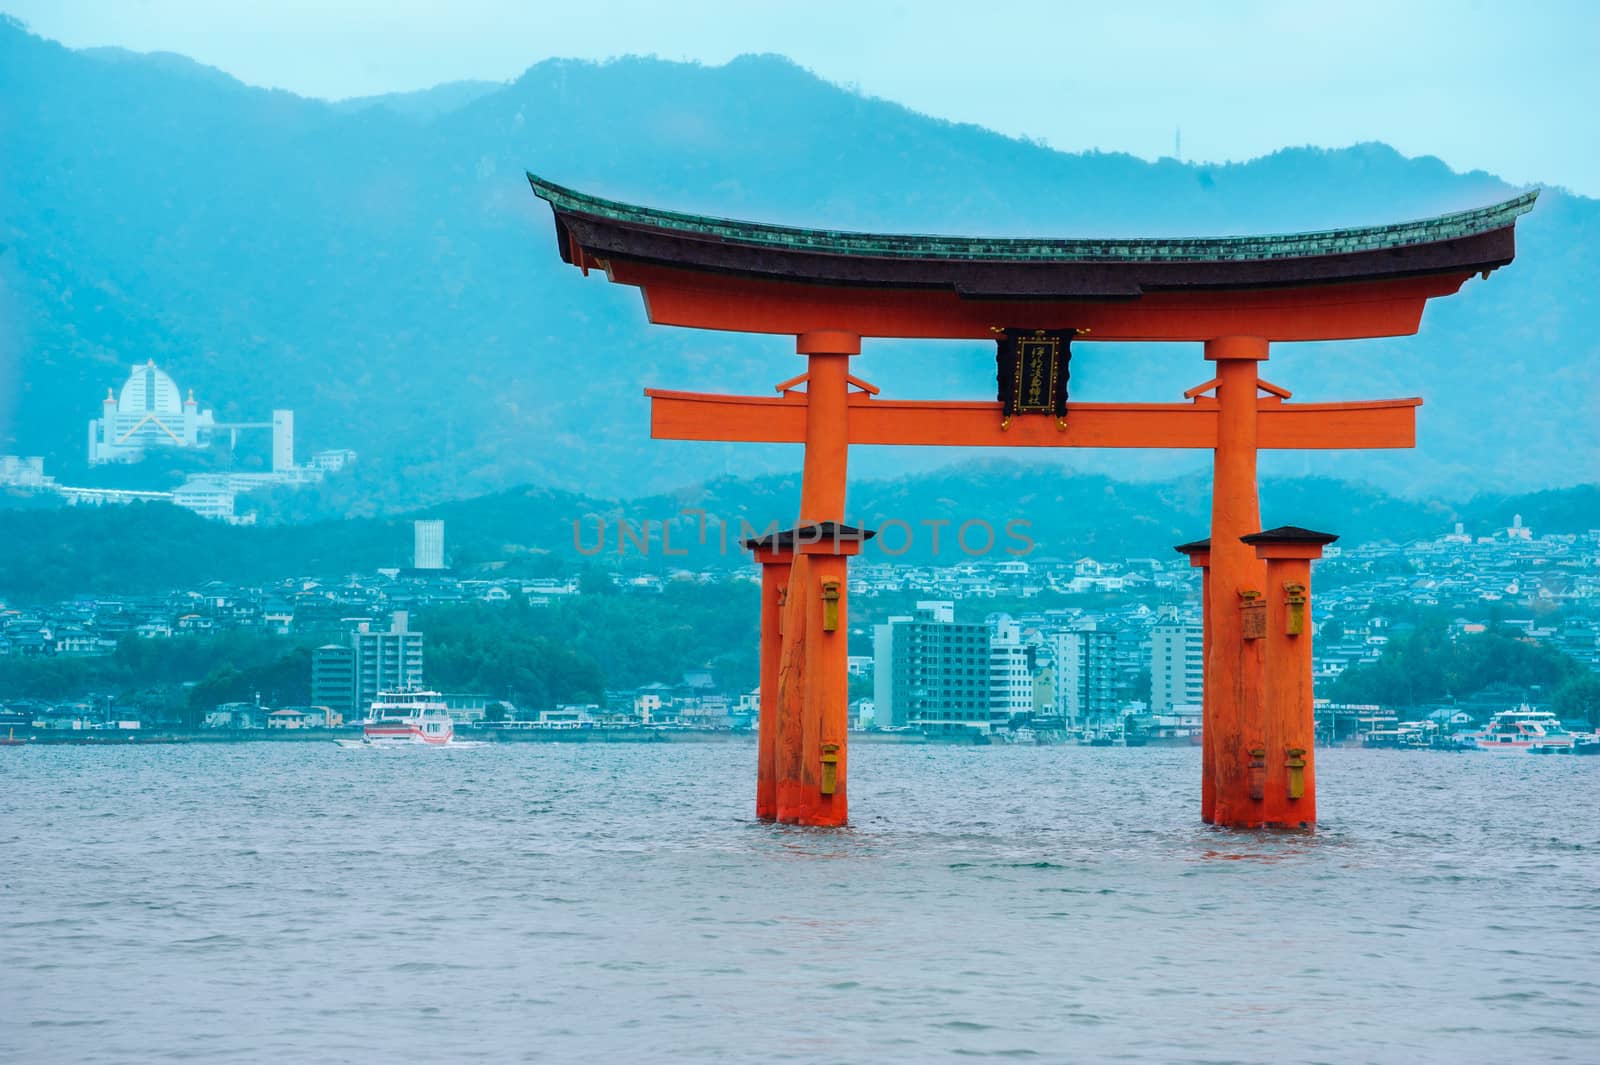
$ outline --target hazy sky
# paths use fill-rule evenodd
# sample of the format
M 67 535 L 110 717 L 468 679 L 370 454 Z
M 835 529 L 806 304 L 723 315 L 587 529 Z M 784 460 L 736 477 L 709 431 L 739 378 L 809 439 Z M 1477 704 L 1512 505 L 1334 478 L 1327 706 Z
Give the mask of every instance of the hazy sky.
M 458 79 L 506 80 L 547 57 L 603 58 L 632 53 L 717 64 L 744 52 L 781 52 L 826 78 L 939 116 L 1045 140 L 1056 149 L 1125 151 L 1148 159 L 1172 154 L 1181 127 L 1183 158 L 1210 161 L 1247 159 L 1287 145 L 1339 145 L 1383 139 L 1408 154 L 1435 154 L 1457 169 L 1484 168 L 1517 183 L 1543 181 L 1600 197 L 1600 0 L 1525 0 L 1515 3 L 1456 0 L 1328 0 L 1322 3 L 1097 0 L 1091 3 L 917 0 L 779 3 L 756 0 L 519 0 L 259 0 L 0 0 L 36 32 L 74 47 L 106 44 L 183 53 L 253 84 L 332 98 L 418 88 Z

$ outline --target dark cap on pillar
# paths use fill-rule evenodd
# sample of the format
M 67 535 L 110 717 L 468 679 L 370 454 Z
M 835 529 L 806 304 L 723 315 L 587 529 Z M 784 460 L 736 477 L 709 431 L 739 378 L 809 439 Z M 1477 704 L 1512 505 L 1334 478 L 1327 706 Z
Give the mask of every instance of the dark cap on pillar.
M 1208 568 L 1209 564 L 1211 544 L 1210 539 L 1208 538 L 1175 546 L 1176 551 L 1188 556 L 1191 567 L 1198 568 Z
M 1302 544 L 1324 546 L 1339 539 L 1338 535 L 1316 531 L 1297 526 L 1287 525 L 1239 537 L 1241 541 L 1252 546 Z
M 1281 526 L 1240 537 L 1242 542 L 1255 548 L 1257 557 L 1262 559 L 1281 558 L 1315 559 L 1321 556 L 1323 547 L 1339 539 L 1336 534 L 1326 533 L 1295 526 Z
M 741 541 L 741 547 L 752 552 L 775 554 L 791 554 L 795 553 L 852 555 L 859 553 L 862 544 L 876 536 L 876 532 L 829 521 L 812 523 L 803 523 L 793 528 Z

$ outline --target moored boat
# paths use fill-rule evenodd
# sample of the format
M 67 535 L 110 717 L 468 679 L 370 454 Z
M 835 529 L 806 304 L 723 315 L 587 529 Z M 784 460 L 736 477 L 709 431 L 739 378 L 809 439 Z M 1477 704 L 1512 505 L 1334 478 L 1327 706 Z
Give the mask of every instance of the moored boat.
M 1532 709 L 1527 703 L 1517 708 L 1496 713 L 1476 739 L 1478 748 L 1486 750 L 1546 753 L 1571 753 L 1576 740 L 1575 735 L 1567 730 L 1554 713 Z
M 455 740 L 454 724 L 440 693 L 432 691 L 379 692 L 362 723 L 362 739 L 342 739 L 334 741 L 344 747 L 473 747 L 482 745 L 477 742 Z

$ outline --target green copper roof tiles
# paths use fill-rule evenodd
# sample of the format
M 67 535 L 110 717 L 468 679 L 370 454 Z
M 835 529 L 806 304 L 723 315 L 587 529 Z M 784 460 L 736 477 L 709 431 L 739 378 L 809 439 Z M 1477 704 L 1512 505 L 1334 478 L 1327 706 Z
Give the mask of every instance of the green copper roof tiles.
M 1532 208 L 1539 192 L 1533 190 L 1499 204 L 1412 222 L 1284 235 L 1207 238 L 1080 239 L 994 238 L 881 234 L 796 228 L 713 218 L 635 206 L 584 194 L 527 174 L 533 192 L 560 213 L 589 216 L 628 226 L 663 230 L 703 240 L 790 251 L 892 259 L 928 259 L 1023 263 L 1032 262 L 1175 263 L 1291 259 L 1388 250 L 1457 239 L 1503 229 Z

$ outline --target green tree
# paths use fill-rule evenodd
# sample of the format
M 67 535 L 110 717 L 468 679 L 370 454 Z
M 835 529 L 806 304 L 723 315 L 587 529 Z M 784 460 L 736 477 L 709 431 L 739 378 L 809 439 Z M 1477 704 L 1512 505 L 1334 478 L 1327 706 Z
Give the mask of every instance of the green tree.
M 1555 711 L 1562 719 L 1575 721 L 1580 720 L 1586 721 L 1593 727 L 1600 727 L 1600 675 L 1590 671 L 1584 671 L 1573 676 L 1556 689 L 1553 698 Z
M 1578 662 L 1556 649 L 1498 631 L 1452 639 L 1445 623 L 1428 623 L 1392 639 L 1379 660 L 1350 668 L 1338 677 L 1330 694 L 1336 702 L 1369 703 L 1390 706 L 1413 706 L 1450 697 L 1465 697 L 1497 684 L 1521 688 L 1555 688 L 1582 669 Z
M 615 595 L 617 590 L 612 581 L 609 573 L 595 566 L 585 566 L 581 573 L 579 581 L 580 593 L 584 595 Z

